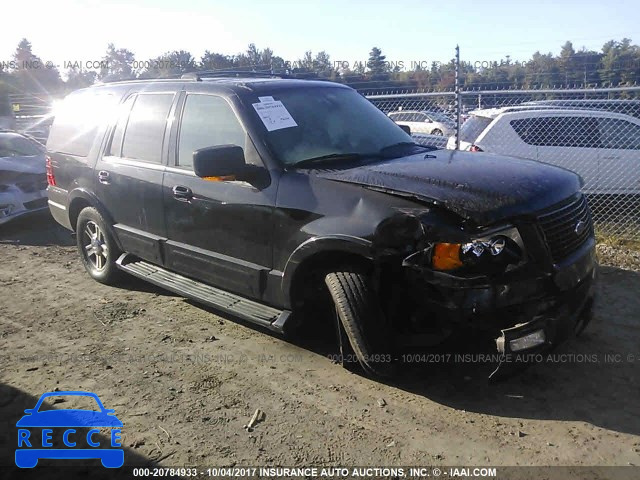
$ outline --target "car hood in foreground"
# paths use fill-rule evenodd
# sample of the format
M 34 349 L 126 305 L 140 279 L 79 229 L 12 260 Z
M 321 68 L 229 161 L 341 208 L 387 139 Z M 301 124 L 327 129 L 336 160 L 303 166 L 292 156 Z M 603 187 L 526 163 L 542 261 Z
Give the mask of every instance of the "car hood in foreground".
M 316 175 L 331 180 L 356 184 L 398 195 L 413 197 L 431 204 L 440 205 L 480 225 L 487 225 L 503 219 L 536 212 L 561 201 L 576 193 L 581 187 L 581 178 L 569 171 L 537 162 L 490 154 L 440 150 L 341 170 L 315 171 Z

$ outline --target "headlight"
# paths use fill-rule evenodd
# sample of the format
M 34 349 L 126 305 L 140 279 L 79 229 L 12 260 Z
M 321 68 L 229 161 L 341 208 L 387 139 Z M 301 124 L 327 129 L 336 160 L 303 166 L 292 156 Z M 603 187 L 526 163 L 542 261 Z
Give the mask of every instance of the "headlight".
M 432 244 L 424 250 L 406 258 L 402 265 L 409 266 L 415 265 L 430 266 L 433 270 L 446 271 L 456 271 L 472 273 L 487 274 L 504 272 L 508 267 L 516 265 L 524 260 L 524 245 L 516 227 L 506 227 L 485 236 L 475 238 L 465 243 L 436 243 Z

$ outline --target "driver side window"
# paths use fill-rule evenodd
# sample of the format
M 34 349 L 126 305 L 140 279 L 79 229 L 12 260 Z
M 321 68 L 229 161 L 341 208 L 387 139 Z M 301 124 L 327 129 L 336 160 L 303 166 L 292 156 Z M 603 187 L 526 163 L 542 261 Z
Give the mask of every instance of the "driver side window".
M 178 140 L 178 152 L 177 165 L 181 167 L 192 168 L 194 151 L 206 147 L 230 144 L 237 145 L 245 149 L 246 134 L 231 107 L 222 97 L 203 94 L 188 94 L 185 100 Z

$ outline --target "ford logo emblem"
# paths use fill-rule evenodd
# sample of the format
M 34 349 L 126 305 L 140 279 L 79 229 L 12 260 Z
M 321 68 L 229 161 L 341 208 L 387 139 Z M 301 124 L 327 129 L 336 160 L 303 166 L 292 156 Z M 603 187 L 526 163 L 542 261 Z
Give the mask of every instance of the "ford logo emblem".
M 581 220 L 577 222 L 575 226 L 574 231 L 578 236 L 582 234 L 586 229 L 587 227 L 587 223 Z

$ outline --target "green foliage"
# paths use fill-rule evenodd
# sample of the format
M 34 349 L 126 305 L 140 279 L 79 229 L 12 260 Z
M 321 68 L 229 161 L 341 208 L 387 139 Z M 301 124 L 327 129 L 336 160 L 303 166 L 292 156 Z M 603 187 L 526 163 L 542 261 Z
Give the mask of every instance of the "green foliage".
M 321 51 L 314 55 L 312 51 L 306 51 L 299 60 L 287 61 L 268 48 L 261 49 L 251 42 L 244 52 L 228 55 L 207 49 L 198 61 L 187 50 L 172 51 L 146 61 L 138 62 L 133 52 L 125 48 L 117 48 L 112 42 L 108 45 L 100 70 L 85 70 L 82 65 L 66 65 L 66 83 L 62 81 L 56 68 L 29 68 L 30 65 L 47 65 L 33 51 L 29 40 L 22 39 L 15 52 L 12 66 L 0 65 L 0 80 L 6 90 L 14 92 L 41 92 L 58 93 L 90 85 L 97 80 L 108 81 L 135 78 L 165 78 L 178 77 L 184 73 L 201 70 L 248 69 L 267 69 L 348 83 L 359 88 L 416 88 L 436 90 L 450 90 L 454 87 L 455 67 L 453 60 L 447 63 L 433 62 L 429 67 L 421 66 L 409 71 L 407 65 L 400 67 L 397 62 L 389 62 L 379 47 L 372 47 L 367 62 L 334 65 L 327 51 Z M 640 47 L 625 37 L 621 41 L 611 40 L 605 43 L 599 52 L 583 48 L 577 51 L 569 40 L 562 45 L 558 55 L 536 51 L 528 61 L 514 61 L 508 56 L 498 61 L 467 63 L 461 61 L 460 78 L 462 88 L 487 90 L 506 89 L 525 89 L 635 85 L 640 84 Z

